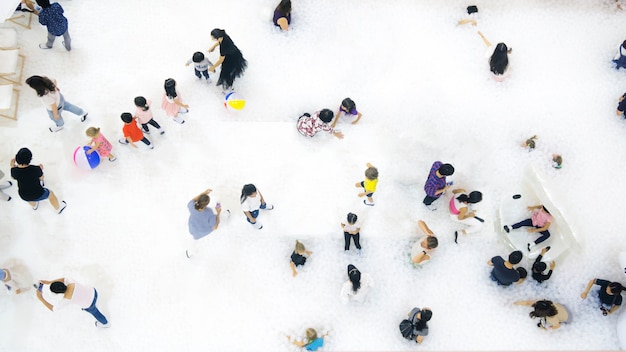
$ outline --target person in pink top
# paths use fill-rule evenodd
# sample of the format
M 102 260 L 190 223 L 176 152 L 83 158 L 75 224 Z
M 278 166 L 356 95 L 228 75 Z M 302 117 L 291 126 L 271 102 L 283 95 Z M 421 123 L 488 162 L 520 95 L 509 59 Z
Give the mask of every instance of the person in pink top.
M 157 122 L 153 118 L 153 114 L 151 109 L 150 109 L 152 102 L 148 100 L 142 96 L 139 96 L 134 99 L 134 102 L 137 108 L 134 116 L 137 120 L 142 126 L 143 132 L 146 134 L 151 134 L 147 125 L 151 125 L 157 129 L 162 136 L 165 132 Z
M 87 154 L 91 154 L 95 151 L 102 157 L 108 157 L 109 161 L 113 162 L 117 158 L 111 153 L 112 149 L 112 145 L 100 131 L 100 128 L 93 127 L 89 127 L 86 131 L 86 135 L 91 138 L 91 141 L 87 144 L 92 148 L 87 151 Z
M 73 280 L 68 278 L 60 278 L 52 281 L 40 280 L 37 289 L 37 297 L 50 311 L 54 311 L 70 303 L 79 306 L 84 311 L 88 312 L 96 319 L 95 326 L 98 327 L 107 328 L 110 326 L 108 321 L 104 315 L 100 312 L 96 306 L 98 297 L 98 293 L 95 288 L 77 283 Z M 44 296 L 44 287 L 47 289 L 45 293 L 48 294 L 48 290 L 52 294 L 46 299 Z M 55 302 L 55 304 L 50 303 L 49 300 Z
M 550 237 L 550 233 L 548 230 L 554 220 L 552 216 L 542 204 L 534 206 L 528 206 L 527 209 L 532 212 L 531 218 L 519 222 L 510 226 L 504 225 L 504 229 L 508 234 L 511 229 L 516 229 L 522 227 L 532 227 L 527 230 L 528 233 L 539 233 L 542 235 L 533 242 L 527 244 L 527 248 L 529 252 L 533 250 L 535 246 L 545 241 Z
M 173 78 L 169 78 L 165 80 L 164 87 L 164 92 L 162 100 L 162 108 L 165 112 L 168 117 L 172 117 L 175 123 L 183 124 L 186 121 L 179 115 L 189 112 L 189 106 L 183 102 L 182 97 L 180 93 L 176 87 L 176 82 Z

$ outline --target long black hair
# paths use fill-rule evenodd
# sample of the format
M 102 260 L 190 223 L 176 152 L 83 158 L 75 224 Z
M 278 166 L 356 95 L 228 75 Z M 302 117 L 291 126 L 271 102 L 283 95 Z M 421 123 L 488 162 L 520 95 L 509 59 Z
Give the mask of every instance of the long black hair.
M 169 78 L 165 80 L 164 85 L 165 92 L 167 97 L 173 99 L 177 97 L 176 88 L 176 82 L 173 78 Z
M 482 201 L 482 193 L 479 191 L 473 191 L 468 195 L 464 193 L 455 198 L 461 202 L 466 202 L 472 204 L 478 203 L 478 202 Z
M 30 87 L 34 89 L 39 97 L 41 97 L 47 94 L 56 90 L 56 87 L 53 81 L 46 77 L 42 76 L 35 75 L 28 78 L 26 82 Z
M 246 200 L 248 196 L 257 191 L 255 185 L 251 184 L 247 184 L 243 186 L 240 198 L 240 202 L 243 204 L 245 200 Z
M 360 280 L 361 278 L 361 273 L 354 265 L 350 264 L 347 269 L 348 271 L 349 280 L 351 281 L 352 285 L 352 289 L 355 294 L 360 288 L 361 286 Z
M 553 302 L 548 300 L 540 300 L 535 302 L 532 306 L 535 309 L 529 313 L 530 318 L 540 318 L 540 322 L 538 323 L 538 327 L 545 326 L 547 317 L 551 317 L 557 315 L 558 313 L 557 309 Z
M 277 5 L 276 10 L 277 10 L 284 16 L 286 16 L 290 14 L 292 5 L 291 2 L 291 0 L 281 0 L 279 4 Z
M 491 72 L 497 75 L 503 75 L 508 66 L 508 46 L 504 43 L 498 43 L 490 59 L 490 68 Z

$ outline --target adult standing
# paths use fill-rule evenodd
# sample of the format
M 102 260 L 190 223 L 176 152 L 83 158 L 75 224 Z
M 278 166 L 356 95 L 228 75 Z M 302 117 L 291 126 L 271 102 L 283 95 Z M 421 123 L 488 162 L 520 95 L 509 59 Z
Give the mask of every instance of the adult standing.
M 422 308 L 422 309 L 415 307 L 408 314 L 408 319 L 403 320 L 400 325 L 400 330 L 402 334 L 406 339 L 413 340 L 418 343 L 421 343 L 428 334 L 429 330 L 427 322 L 432 318 L 432 311 L 428 308 Z
M 52 80 L 47 77 L 34 75 L 28 78 L 26 82 L 31 88 L 35 90 L 38 96 L 46 108 L 50 119 L 57 125 L 49 128 L 50 132 L 56 132 L 62 130 L 64 127 L 64 121 L 61 113 L 66 110 L 71 112 L 76 115 L 81 116 L 80 121 L 83 122 L 86 120 L 88 113 L 81 108 L 72 104 L 66 100 L 57 85 L 56 80 Z
M 211 200 L 209 196 L 213 189 L 206 189 L 206 190 L 192 199 L 187 206 L 190 214 L 189 215 L 188 224 L 189 232 L 193 237 L 195 242 L 208 235 L 218 228 L 220 223 L 221 206 L 218 202 L 215 207 L 215 214 L 210 207 L 208 207 Z M 186 255 L 189 259 L 197 252 L 197 246 L 194 242 L 193 248 L 186 250 Z
M 221 69 L 220 76 L 216 85 L 222 86 L 223 91 L 232 90 L 235 78 L 240 77 L 243 73 L 247 66 L 247 62 L 244 58 L 241 52 L 224 30 L 215 28 L 211 32 L 211 38 L 216 43 L 207 51 L 213 52 L 217 46 L 220 46 L 220 57 L 213 65 L 208 68 L 209 72 L 214 72 L 217 67 L 221 65 Z
M 484 43 L 487 47 L 487 54 L 489 61 L 490 71 L 494 80 L 500 82 L 506 79 L 509 75 L 509 61 L 508 54 L 510 54 L 512 50 L 505 43 L 501 42 L 494 47 L 488 39 L 478 30 L 478 35 L 480 36 Z
M 432 165 L 426 182 L 424 188 L 426 195 L 423 202 L 429 210 L 433 211 L 437 209 L 432 203 L 436 200 L 440 198 L 443 194 L 450 186 L 446 181 L 446 177 L 454 174 L 454 167 L 450 164 L 445 164 L 440 161 L 436 161 Z
M 47 27 L 48 34 L 46 43 L 39 44 L 40 49 L 51 49 L 57 36 L 63 36 L 64 39 L 63 44 L 67 51 L 71 51 L 71 40 L 68 29 L 68 19 L 63 15 L 64 11 L 61 5 L 57 3 L 50 4 L 50 0 L 36 0 L 37 4 L 42 8 L 39 14 L 39 23 Z
M 59 202 L 55 194 L 50 190 L 43 187 L 43 165 L 39 164 L 38 166 L 30 165 L 32 158 L 32 152 L 27 148 L 21 148 L 17 153 L 15 158 L 11 160 L 11 176 L 18 182 L 18 193 L 22 199 L 28 202 L 33 208 L 33 210 L 37 210 L 40 201 L 48 199 L 51 204 L 58 214 L 61 214 L 68 204 L 65 201 Z
M 354 265 L 350 264 L 347 268 L 349 280 L 345 282 L 341 289 L 340 296 L 342 303 L 346 304 L 348 301 L 353 300 L 359 302 L 363 302 L 370 289 L 374 285 L 373 280 L 370 275 L 361 273 Z
M 37 297 L 50 311 L 54 311 L 70 303 L 79 306 L 84 311 L 88 312 L 96 319 L 95 326 L 97 327 L 108 328 L 110 325 L 107 319 L 99 310 L 96 306 L 98 297 L 98 293 L 96 289 L 92 287 L 80 284 L 69 278 L 60 278 L 52 281 L 40 280 L 37 290 Z M 54 305 L 43 296 L 44 289 L 48 290 L 53 294 L 52 298 L 56 299 Z
M 277 6 L 274 11 L 273 17 L 273 21 L 274 25 L 278 27 L 284 31 L 288 31 L 291 20 L 291 9 L 292 7 L 291 0 L 281 0 Z

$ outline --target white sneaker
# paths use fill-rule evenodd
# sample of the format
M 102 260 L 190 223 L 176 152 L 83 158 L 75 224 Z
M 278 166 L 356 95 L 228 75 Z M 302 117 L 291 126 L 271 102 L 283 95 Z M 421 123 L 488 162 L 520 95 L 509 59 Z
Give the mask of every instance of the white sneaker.
M 82 115 L 80 121 L 83 122 L 87 119 L 88 113 L 84 113 L 86 114 Z
M 433 211 L 437 210 L 437 207 L 433 204 L 429 204 L 431 205 L 426 205 L 426 206 L 429 210 Z
M 364 200 L 363 203 L 368 206 L 373 206 L 376 204 L 372 202 L 373 203 L 371 203 L 366 200 Z
M 123 145 L 127 145 L 130 143 L 124 138 L 122 138 L 118 140 L 119 143 Z
M 274 208 L 275 207 L 271 204 L 266 203 L 266 205 L 265 209 L 261 209 L 264 210 L 273 210 Z
M 166 132 L 161 128 L 158 129 L 158 130 L 160 134 L 161 135 L 162 135 Z
M 255 229 L 259 230 L 263 228 L 263 226 L 260 222 L 256 221 L 255 223 L 251 224 Z
M 54 126 L 56 127 L 51 127 L 49 128 L 50 132 L 57 132 L 63 129 L 65 127 L 63 126 Z
M 212 82 L 212 80 L 210 77 L 206 79 L 206 83 L 209 84 L 213 83 Z
M 179 111 L 179 113 L 184 114 L 189 112 L 189 109 L 183 108 L 181 107 Z
M 150 134 L 150 131 L 148 130 L 143 130 L 142 128 L 142 132 L 145 134 Z
M 174 122 L 181 124 L 185 123 L 185 121 L 182 117 L 178 116 L 174 118 L 173 117 Z
M 35 206 L 32 207 L 33 210 L 37 210 L 39 205 L 39 202 L 36 202 Z
M 59 208 L 58 213 L 59 214 L 60 214 L 64 211 L 67 206 L 67 203 L 64 201 L 62 201 Z

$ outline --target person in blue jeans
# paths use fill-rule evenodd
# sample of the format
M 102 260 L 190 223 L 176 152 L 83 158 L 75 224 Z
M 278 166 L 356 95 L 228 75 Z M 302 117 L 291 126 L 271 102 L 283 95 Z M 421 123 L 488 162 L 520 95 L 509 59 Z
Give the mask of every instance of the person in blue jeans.
M 37 289 L 37 297 L 50 311 L 54 311 L 70 303 L 77 305 L 84 311 L 89 312 L 96 320 L 95 327 L 110 328 L 110 324 L 105 316 L 99 310 L 96 305 L 98 297 L 97 291 L 95 288 L 77 283 L 73 279 L 65 278 L 60 278 L 52 281 L 40 280 Z M 52 293 L 52 298 L 56 295 L 62 295 L 62 297 L 56 305 L 51 304 L 44 296 L 44 289 Z
M 39 23 L 47 27 L 48 34 L 46 43 L 39 44 L 40 49 L 51 49 L 57 36 L 63 36 L 64 39 L 63 44 L 67 51 L 71 51 L 71 40 L 68 29 L 68 19 L 63 15 L 64 11 L 61 5 L 57 3 L 51 4 L 49 0 L 36 0 L 37 4 L 41 7 L 41 11 L 39 11 Z
M 65 98 L 61 93 L 56 81 L 56 80 L 43 76 L 34 75 L 28 78 L 26 82 L 30 87 L 36 91 L 38 97 L 39 97 L 46 108 L 50 119 L 54 122 L 56 126 L 49 128 L 50 132 L 58 132 L 64 128 L 64 121 L 61 112 L 67 110 L 80 117 L 80 121 L 83 122 L 86 120 L 88 113 L 81 108 L 70 103 Z

